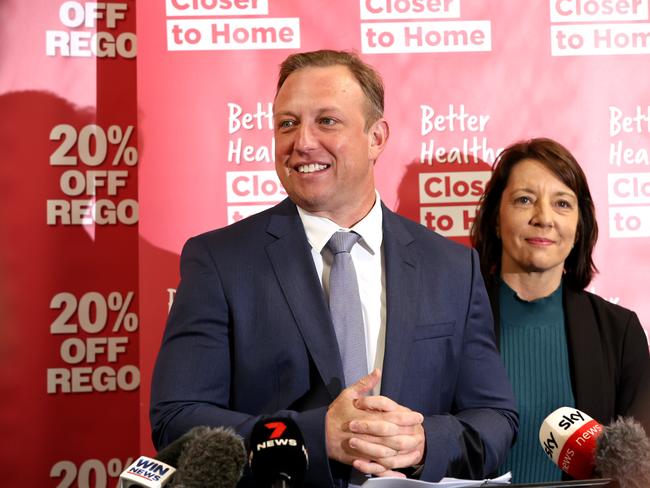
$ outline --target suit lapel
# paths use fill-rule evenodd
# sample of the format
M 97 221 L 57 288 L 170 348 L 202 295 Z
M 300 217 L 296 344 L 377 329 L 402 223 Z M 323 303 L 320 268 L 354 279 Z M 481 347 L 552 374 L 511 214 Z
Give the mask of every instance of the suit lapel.
M 383 236 L 386 294 L 386 333 L 381 394 L 395 399 L 399 398 L 400 391 L 403 374 L 406 369 L 406 361 L 410 353 L 409 348 L 415 323 L 415 307 L 417 288 L 416 269 L 417 259 L 407 246 L 413 242 L 413 238 L 395 215 L 383 206 Z
M 277 238 L 266 249 L 277 279 L 301 333 L 303 339 L 328 391 L 333 399 L 341 392 L 343 372 L 336 339 L 328 310 L 311 255 L 311 249 L 306 237 L 303 226 L 294 204 L 286 199 L 278 208 L 278 212 L 272 215 L 267 228 L 267 232 Z
M 495 345 L 500 352 L 500 316 L 499 293 L 499 281 L 493 274 L 485 280 L 486 288 L 490 302 L 492 312 L 495 336 Z

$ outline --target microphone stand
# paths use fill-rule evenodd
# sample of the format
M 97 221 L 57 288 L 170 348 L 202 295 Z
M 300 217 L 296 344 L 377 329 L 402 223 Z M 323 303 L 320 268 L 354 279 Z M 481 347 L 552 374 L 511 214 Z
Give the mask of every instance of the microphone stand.
M 271 488 L 292 488 L 291 477 L 285 473 L 278 473 L 278 478 L 272 483 Z

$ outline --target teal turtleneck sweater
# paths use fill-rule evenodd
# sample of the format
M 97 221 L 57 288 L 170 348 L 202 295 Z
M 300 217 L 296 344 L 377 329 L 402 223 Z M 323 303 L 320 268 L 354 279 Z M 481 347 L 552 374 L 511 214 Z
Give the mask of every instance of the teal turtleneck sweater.
M 505 282 L 501 281 L 499 293 L 500 315 L 500 350 L 517 399 L 519 414 L 519 435 L 500 472 L 512 471 L 514 483 L 553 481 L 561 480 L 562 473 L 545 454 L 539 442 L 539 429 L 546 416 L 561 406 L 575 407 L 575 403 L 571 383 L 567 341 L 565 330 L 562 296 L 562 285 L 549 296 L 529 302 L 521 299 Z

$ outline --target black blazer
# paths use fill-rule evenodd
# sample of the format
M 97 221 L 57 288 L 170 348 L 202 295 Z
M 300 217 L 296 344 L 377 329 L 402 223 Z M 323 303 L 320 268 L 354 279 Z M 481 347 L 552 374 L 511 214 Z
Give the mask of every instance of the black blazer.
M 650 358 L 647 338 L 635 313 L 623 307 L 611 303 L 592 293 L 572 290 L 566 284 L 563 288 L 563 299 L 572 385 L 577 408 L 603 424 L 608 424 L 619 416 L 633 416 L 642 423 L 647 433 L 650 434 Z M 489 279 L 488 292 L 493 311 L 498 347 L 500 334 L 499 284 Z

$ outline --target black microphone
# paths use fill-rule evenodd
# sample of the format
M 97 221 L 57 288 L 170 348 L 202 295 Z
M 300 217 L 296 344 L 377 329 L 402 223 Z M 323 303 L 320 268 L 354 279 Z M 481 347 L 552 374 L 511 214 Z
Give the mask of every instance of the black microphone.
M 173 488 L 234 488 L 241 477 L 246 460 L 246 452 L 242 438 L 230 428 L 220 427 L 197 427 L 188 432 L 188 437 L 178 456 L 176 472 L 173 479 Z
M 296 423 L 291 418 L 266 418 L 257 422 L 253 428 L 250 439 L 250 453 L 249 460 L 251 469 L 257 485 L 261 487 L 270 487 L 293 488 L 302 486 L 308 466 L 308 457 L 302 434 Z

